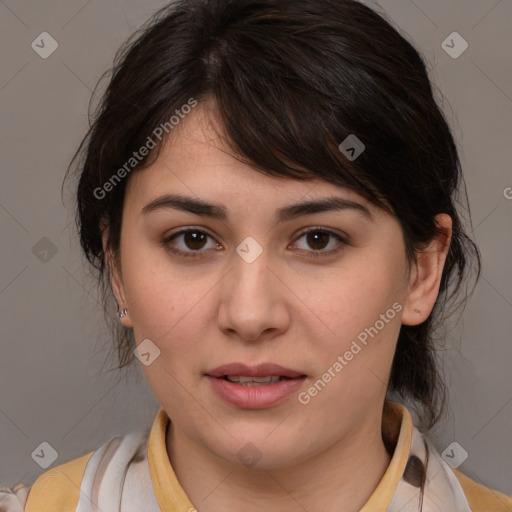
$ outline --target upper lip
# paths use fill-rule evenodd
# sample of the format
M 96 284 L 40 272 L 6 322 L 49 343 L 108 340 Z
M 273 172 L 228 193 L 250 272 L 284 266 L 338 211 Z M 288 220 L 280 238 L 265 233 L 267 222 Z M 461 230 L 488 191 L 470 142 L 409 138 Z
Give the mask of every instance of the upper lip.
M 220 378 L 228 376 L 243 376 L 254 377 L 281 376 L 291 378 L 303 377 L 305 374 L 271 363 L 265 363 L 249 366 L 239 362 L 235 362 L 220 366 L 207 372 L 206 375 L 213 377 Z

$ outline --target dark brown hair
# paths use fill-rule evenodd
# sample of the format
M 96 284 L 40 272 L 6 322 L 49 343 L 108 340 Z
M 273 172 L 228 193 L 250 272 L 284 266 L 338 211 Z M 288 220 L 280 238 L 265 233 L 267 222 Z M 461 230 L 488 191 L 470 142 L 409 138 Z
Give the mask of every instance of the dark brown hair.
M 459 195 L 467 203 L 456 146 L 446 119 L 435 99 L 424 61 L 417 51 L 383 16 L 359 2 L 352 0 L 179 0 L 158 11 L 117 53 L 107 88 L 93 117 L 93 122 L 72 163 L 78 160 L 77 220 L 81 245 L 88 260 L 98 271 L 107 318 L 113 318 L 120 369 L 134 361 L 132 331 L 119 326 L 111 308 L 112 300 L 100 229 L 102 220 L 109 224 L 109 246 L 118 257 L 126 174 L 105 192 L 105 183 L 155 134 L 155 130 L 191 100 L 214 99 L 228 143 L 241 161 L 268 175 L 300 180 L 319 178 L 352 189 L 396 217 L 402 228 L 409 262 L 437 234 L 434 216 L 446 212 L 453 220 L 453 234 L 436 304 L 430 317 L 420 325 L 401 327 L 388 388 L 419 406 L 421 419 L 428 428 L 438 420 L 445 391 L 436 359 L 433 331 L 451 304 L 462 305 L 467 297 L 467 275 L 472 260 L 480 270 L 479 250 L 466 235 L 455 205 Z M 349 135 L 355 135 L 366 148 L 354 161 L 337 148 Z M 154 161 L 166 137 L 161 138 L 153 149 L 133 167 L 132 173 Z M 452 300 L 464 289 L 462 301 Z

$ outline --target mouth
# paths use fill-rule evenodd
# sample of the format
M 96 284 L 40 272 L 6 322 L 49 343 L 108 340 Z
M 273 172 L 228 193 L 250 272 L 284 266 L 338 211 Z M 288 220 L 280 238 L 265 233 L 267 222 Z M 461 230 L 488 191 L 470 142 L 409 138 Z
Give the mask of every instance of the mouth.
M 303 373 L 274 363 L 264 363 L 250 366 L 245 364 L 236 362 L 223 365 L 206 372 L 206 376 L 228 380 L 242 385 L 249 384 L 273 384 L 285 379 L 294 379 L 307 376 Z
M 244 386 L 254 386 L 274 384 L 281 381 L 286 380 L 290 380 L 290 378 L 278 375 L 274 375 L 261 377 L 239 376 L 227 375 L 222 377 L 224 380 Z
M 238 408 L 253 409 L 260 409 L 275 405 L 294 392 L 300 389 L 307 377 L 304 373 L 271 363 L 266 363 L 254 366 L 250 366 L 240 363 L 231 363 L 208 371 L 205 375 L 210 382 L 214 391 L 223 399 Z

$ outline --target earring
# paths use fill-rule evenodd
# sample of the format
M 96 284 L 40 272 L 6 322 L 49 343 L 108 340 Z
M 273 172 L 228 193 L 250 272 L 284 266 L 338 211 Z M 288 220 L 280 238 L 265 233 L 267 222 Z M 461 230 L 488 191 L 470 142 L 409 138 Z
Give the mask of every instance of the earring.
M 120 318 L 124 318 L 122 317 L 126 316 L 127 312 L 128 312 L 126 308 L 124 308 L 124 309 L 118 312 L 119 319 Z

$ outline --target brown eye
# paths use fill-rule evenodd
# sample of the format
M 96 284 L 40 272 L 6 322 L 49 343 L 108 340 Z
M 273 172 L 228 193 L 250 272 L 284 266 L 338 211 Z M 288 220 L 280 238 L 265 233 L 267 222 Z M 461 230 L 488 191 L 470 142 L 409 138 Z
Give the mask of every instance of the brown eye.
M 329 230 L 317 228 L 312 228 L 302 233 L 297 239 L 298 240 L 304 239 L 306 244 L 295 242 L 293 247 L 305 252 L 306 257 L 313 257 L 313 258 L 332 255 L 340 251 L 344 245 L 348 245 L 347 241 L 338 234 Z
M 311 232 L 306 234 L 306 238 L 308 245 L 312 248 L 316 250 L 320 250 L 325 248 L 329 241 L 330 235 L 324 232 L 318 231 L 314 231 L 316 232 Z
M 200 257 L 207 256 L 208 248 L 221 249 L 220 245 L 214 241 L 212 237 L 207 233 L 201 230 L 195 229 L 184 229 L 165 238 L 162 242 L 166 249 L 173 254 L 186 257 Z M 213 241 L 212 245 L 208 247 L 209 239 Z
M 205 233 L 197 231 L 190 231 L 183 233 L 184 238 L 182 239 L 187 247 L 194 250 L 198 250 L 203 248 L 207 239 L 207 235 Z

